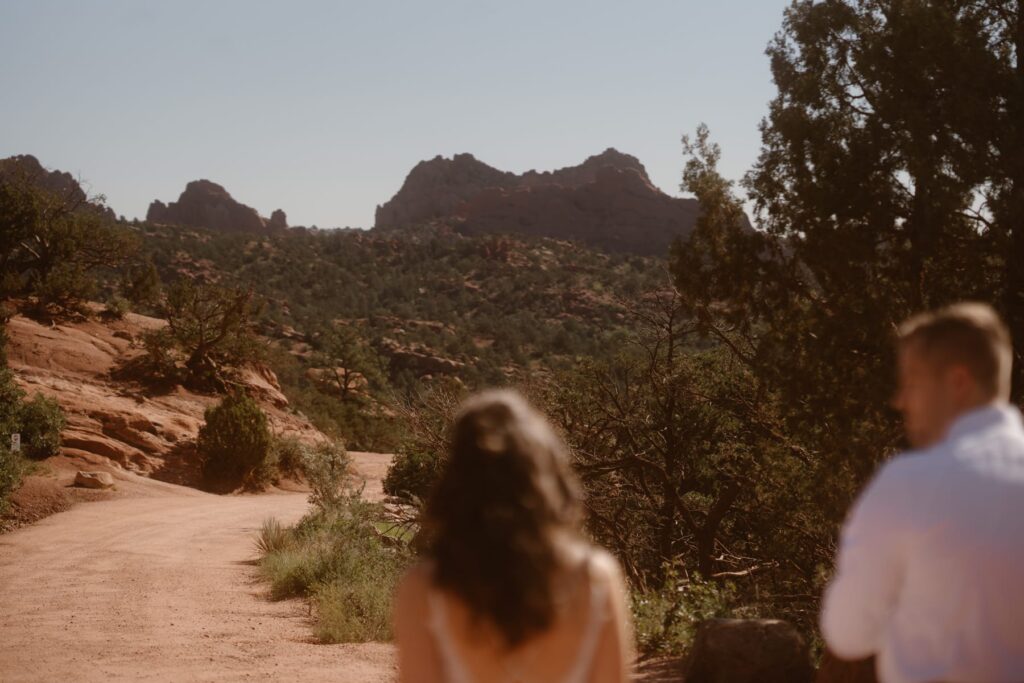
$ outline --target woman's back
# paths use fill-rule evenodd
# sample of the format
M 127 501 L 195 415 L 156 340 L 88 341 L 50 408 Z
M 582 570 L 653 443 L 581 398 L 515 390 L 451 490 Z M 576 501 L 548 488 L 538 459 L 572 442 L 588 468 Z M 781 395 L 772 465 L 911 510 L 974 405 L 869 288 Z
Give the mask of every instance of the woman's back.
M 426 560 L 410 572 L 397 591 L 394 619 L 402 681 L 462 683 L 579 683 L 625 681 L 631 648 L 625 592 L 617 562 L 609 555 L 585 542 L 581 533 L 582 495 L 570 464 L 568 449 L 542 415 L 512 391 L 489 391 L 466 400 L 453 424 L 447 461 L 422 516 Z
M 515 648 L 507 648 L 503 634 L 493 625 L 475 617 L 459 597 L 437 587 L 433 580 L 431 563 L 425 561 L 409 572 L 398 591 L 395 608 L 395 627 L 400 653 L 401 681 L 467 683 L 489 682 L 584 683 L 625 680 L 628 671 L 631 638 L 623 583 L 616 561 L 605 552 L 577 543 L 565 568 L 553 579 L 558 599 L 556 617 L 550 628 L 533 636 Z

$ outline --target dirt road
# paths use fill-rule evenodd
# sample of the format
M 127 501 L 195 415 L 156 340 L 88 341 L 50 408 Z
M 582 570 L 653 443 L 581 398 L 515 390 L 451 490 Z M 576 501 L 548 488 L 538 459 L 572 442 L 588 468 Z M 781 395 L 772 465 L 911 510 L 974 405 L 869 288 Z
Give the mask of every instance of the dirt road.
M 247 496 L 215 496 L 162 483 L 138 497 L 83 504 L 30 526 L 0 537 L 0 681 L 184 681 L 289 680 L 373 683 L 394 680 L 394 650 L 389 644 L 321 645 L 312 640 L 308 610 L 301 600 L 270 602 L 265 586 L 255 576 L 253 536 L 265 518 L 273 516 L 288 524 L 300 518 L 307 506 L 305 493 L 281 493 Z M 385 456 L 354 454 L 360 470 L 366 469 L 368 497 L 379 495 L 379 473 L 386 463 Z

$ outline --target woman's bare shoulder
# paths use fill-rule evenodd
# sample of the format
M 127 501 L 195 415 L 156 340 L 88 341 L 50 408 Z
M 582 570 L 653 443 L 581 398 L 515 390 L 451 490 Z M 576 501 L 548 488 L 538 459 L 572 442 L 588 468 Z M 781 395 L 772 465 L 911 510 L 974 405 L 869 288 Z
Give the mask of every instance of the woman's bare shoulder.
M 421 612 L 424 608 L 428 591 L 432 583 L 433 567 L 430 561 L 419 561 L 406 570 L 399 582 L 395 594 L 395 609 L 404 612 Z
M 621 580 L 622 573 L 621 568 L 615 556 L 606 550 L 597 546 L 593 546 L 589 553 L 589 567 L 592 575 L 599 578 L 609 581 L 617 581 Z

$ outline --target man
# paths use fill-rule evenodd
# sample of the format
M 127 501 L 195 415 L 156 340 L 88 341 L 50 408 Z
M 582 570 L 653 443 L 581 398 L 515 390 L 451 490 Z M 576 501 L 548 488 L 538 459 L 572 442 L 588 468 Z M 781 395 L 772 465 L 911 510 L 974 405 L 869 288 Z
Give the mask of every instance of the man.
M 1019 411 L 1009 404 L 1011 349 L 1008 331 L 991 307 L 979 304 L 958 304 L 937 312 L 918 316 L 901 325 L 898 334 L 898 388 L 892 403 L 902 414 L 911 450 L 883 466 L 856 503 L 843 529 L 836 573 L 825 594 L 820 624 L 828 649 L 841 659 L 854 660 L 875 656 L 877 676 L 884 683 L 1024 682 L 1024 429 Z

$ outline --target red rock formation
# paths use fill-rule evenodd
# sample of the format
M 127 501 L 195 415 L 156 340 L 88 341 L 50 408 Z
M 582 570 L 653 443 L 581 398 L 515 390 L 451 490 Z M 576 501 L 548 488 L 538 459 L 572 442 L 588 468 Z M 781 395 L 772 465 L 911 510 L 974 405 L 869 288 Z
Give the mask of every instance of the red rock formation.
M 375 227 L 384 228 L 424 222 L 448 216 L 463 202 L 483 190 L 496 187 L 509 188 L 518 185 L 518 175 L 500 171 L 476 159 L 470 154 L 456 154 L 451 160 L 438 156 L 431 160 L 418 163 L 408 175 L 402 187 L 392 199 L 376 209 Z
M 389 228 L 440 220 L 467 234 L 513 233 L 576 240 L 605 249 L 649 255 L 665 255 L 674 238 L 689 234 L 699 210 L 696 200 L 673 198 L 654 187 L 641 163 L 635 157 L 610 149 L 575 166 L 548 172 L 530 171 L 521 175 L 499 171 L 463 153 L 450 160 L 439 157 L 416 165 L 395 197 L 377 209 L 376 228 Z
M 285 229 L 287 224 L 284 212 L 279 209 L 274 212 L 270 221 L 261 217 L 255 209 L 237 201 L 219 184 L 204 179 L 189 182 L 177 201 L 166 205 L 158 200 L 151 203 L 147 213 L 147 221 L 158 223 L 209 229 L 225 232 L 262 233 Z
M 272 230 L 284 230 L 288 228 L 287 218 L 285 213 L 282 209 L 277 209 L 272 213 L 268 222 L 267 223 L 267 227 Z
M 123 320 L 104 323 L 95 320 L 51 326 L 17 315 L 7 323 L 9 364 L 19 384 L 29 393 L 40 392 L 57 400 L 66 413 L 67 425 L 62 434 L 62 451 L 65 456 L 84 458 L 91 462 L 112 462 L 124 469 L 170 481 L 192 485 L 198 484 L 199 464 L 193 444 L 204 419 L 204 410 L 217 402 L 218 397 L 193 393 L 179 387 L 169 393 L 153 394 L 127 380 L 117 379 L 117 370 L 144 353 L 141 342 L 142 332 L 165 325 L 164 321 L 130 313 Z M 287 410 L 288 403 L 270 369 L 255 365 L 242 373 L 241 381 L 260 401 L 275 434 L 293 434 L 307 442 L 325 438 L 310 423 Z

